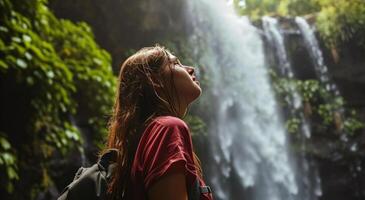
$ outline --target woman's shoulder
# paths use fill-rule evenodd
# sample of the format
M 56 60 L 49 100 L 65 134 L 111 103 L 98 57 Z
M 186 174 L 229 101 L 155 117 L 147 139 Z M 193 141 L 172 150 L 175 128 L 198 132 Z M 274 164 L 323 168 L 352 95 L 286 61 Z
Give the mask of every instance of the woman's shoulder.
M 182 119 L 172 116 L 158 116 L 151 121 L 145 130 L 144 135 L 147 138 L 160 136 L 162 137 L 164 136 L 175 137 L 179 136 L 190 140 L 190 130 L 188 126 Z
M 172 116 L 159 116 L 152 120 L 160 125 L 167 127 L 173 128 L 174 127 L 184 128 L 188 130 L 188 126 L 187 125 L 182 119 Z

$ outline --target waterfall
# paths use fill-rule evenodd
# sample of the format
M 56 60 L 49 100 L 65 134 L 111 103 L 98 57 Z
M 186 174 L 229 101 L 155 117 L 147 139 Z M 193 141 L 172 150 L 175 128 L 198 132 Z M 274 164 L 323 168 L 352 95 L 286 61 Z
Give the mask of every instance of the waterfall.
M 318 170 L 315 164 L 310 164 L 305 154 L 306 144 L 305 138 L 310 138 L 310 123 L 304 116 L 302 104 L 302 96 L 298 92 L 294 85 L 290 84 L 288 87 L 291 98 L 288 101 L 290 112 L 290 117 L 296 117 L 300 119 L 301 125 L 301 132 L 306 137 L 301 139 L 301 147 L 302 151 L 297 157 L 297 161 L 298 165 L 297 170 L 301 176 L 301 181 L 298 181 L 300 185 L 300 191 L 302 199 L 313 200 L 322 195 L 321 184 L 320 179 L 318 174 Z M 264 34 L 269 44 L 270 48 L 275 54 L 278 59 L 278 64 L 281 71 L 280 76 L 291 80 L 294 76 L 293 69 L 291 63 L 288 58 L 284 40 L 284 36 L 279 26 L 278 20 L 274 18 L 266 16 L 262 18 Z
M 334 96 L 326 99 L 325 100 L 326 102 L 331 103 L 336 103 L 336 98 L 332 98 L 341 96 L 336 84 L 332 81 L 329 75 L 328 69 L 324 61 L 323 54 L 320 48 L 313 29 L 303 17 L 295 17 L 295 21 L 303 37 L 307 50 L 309 53 L 313 63 L 316 74 L 320 82 L 326 89 L 329 92 Z M 344 108 L 341 105 L 336 111 L 337 117 L 341 120 L 345 118 Z M 347 141 L 346 135 L 344 133 L 342 139 L 345 141 Z M 338 128 L 342 129 L 343 127 Z
M 293 78 L 294 76 L 293 70 L 292 70 L 290 62 L 287 56 L 287 53 L 285 49 L 284 39 L 282 35 L 278 26 L 278 22 L 277 19 L 271 17 L 265 16 L 262 19 L 265 36 L 272 47 L 274 48 L 276 56 L 277 56 L 279 61 L 279 65 L 282 70 L 281 71 L 282 75 L 287 77 L 289 78 Z
M 305 19 L 301 17 L 296 17 L 295 20 L 302 35 L 305 42 L 306 47 L 309 53 L 311 58 L 314 65 L 314 68 L 318 78 L 321 82 L 321 83 L 325 85 L 326 89 L 331 92 L 336 96 L 340 96 L 340 93 L 336 85 L 337 84 L 334 84 L 330 78 L 327 66 L 325 65 L 323 56 L 314 32 L 314 30 L 313 30 Z
M 288 79 L 293 79 L 294 75 L 292 67 L 290 62 L 288 58 L 284 42 L 284 38 L 280 31 L 277 19 L 270 17 L 265 16 L 262 20 L 263 22 L 263 27 L 265 35 L 275 54 L 278 59 L 278 64 L 281 70 L 281 74 L 280 75 Z M 311 137 L 310 136 L 310 124 L 306 119 L 301 111 L 303 106 L 302 103 L 302 98 L 293 84 L 289 84 L 290 99 L 286 99 L 289 104 L 291 112 L 292 111 L 291 115 L 300 115 L 298 116 L 302 123 L 301 125 L 302 131 L 307 138 Z
M 252 25 L 246 17 L 240 17 L 222 0 L 197 0 L 195 1 L 188 1 L 187 16 L 192 25 L 192 36 L 191 41 L 194 52 L 199 56 L 200 62 L 206 66 L 211 95 L 208 99 L 213 105 L 210 111 L 211 119 L 209 130 L 211 153 L 214 157 L 209 176 L 207 178 L 212 185 L 216 199 L 232 200 L 237 199 L 276 200 L 298 200 L 302 199 L 298 194 L 298 187 L 292 158 L 288 150 L 288 143 L 284 126 L 270 81 L 263 48 L 263 42 L 258 30 Z

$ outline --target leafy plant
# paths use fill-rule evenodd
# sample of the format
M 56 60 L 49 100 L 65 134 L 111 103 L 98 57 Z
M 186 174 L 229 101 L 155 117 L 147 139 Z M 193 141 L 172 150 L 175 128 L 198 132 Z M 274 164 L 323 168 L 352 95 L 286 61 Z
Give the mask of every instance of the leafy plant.
M 301 122 L 299 118 L 294 117 L 289 119 L 286 122 L 286 130 L 289 132 L 287 133 L 293 134 L 298 133 Z
M 350 0 L 352 1 L 344 0 L 315 0 L 320 5 L 321 9 L 318 15 L 317 20 L 317 27 L 320 34 L 325 40 L 329 47 L 336 46 L 341 42 L 350 40 L 352 38 L 357 39 L 359 43 L 363 46 L 365 46 L 365 40 L 363 36 L 365 32 L 365 5 L 363 0 Z
M 57 19 L 48 9 L 46 0 L 15 1 L 5 0 L 0 0 L 0 61 L 1 104 L 0 139 L 0 176 L 6 178 L 1 180 L 0 192 L 7 198 L 22 199 L 36 199 L 39 192 L 54 184 L 49 164 L 55 155 L 65 156 L 72 150 L 78 150 L 83 142 L 80 127 L 87 130 L 95 144 L 102 145 L 104 136 L 107 132 L 106 123 L 113 101 L 116 79 L 112 72 L 110 55 L 96 44 L 90 27 L 84 22 L 74 23 L 68 20 Z M 23 193 L 11 193 L 21 186 Z M 31 180 L 43 180 L 37 182 Z
M 321 36 L 325 41 L 328 47 L 333 48 L 344 42 L 348 41 L 352 39 L 358 41 L 360 45 L 365 46 L 365 40 L 363 36 L 365 32 L 365 4 L 363 0 L 234 0 L 234 5 L 239 14 L 248 16 L 254 20 L 258 20 L 263 16 L 267 15 L 276 16 L 287 16 L 310 15 L 316 16 L 316 26 Z
M 298 92 L 302 99 L 302 106 L 300 112 L 304 112 L 309 117 L 318 116 L 320 121 L 316 122 L 329 129 L 334 126 L 338 129 L 340 129 L 347 134 L 353 135 L 364 127 L 364 123 L 360 122 L 354 110 L 347 111 L 345 108 L 345 102 L 341 96 L 336 96 L 325 88 L 318 80 L 302 80 L 283 78 L 279 77 L 274 71 L 270 72 L 273 82 L 273 86 L 276 93 L 277 94 L 283 108 L 287 110 L 293 109 L 288 101 L 292 96 L 294 91 Z M 289 133 L 293 133 L 298 132 L 300 123 L 298 116 L 288 116 L 286 126 Z M 309 106 L 310 111 L 306 110 L 306 106 Z
M 0 132 L 0 167 L 1 171 L 6 171 L 5 175 L 0 181 L 3 186 L 5 186 L 7 192 L 11 193 L 14 189 L 14 182 L 18 180 L 19 180 L 18 170 L 17 159 L 12 149 L 12 147 L 7 138 L 5 134 Z

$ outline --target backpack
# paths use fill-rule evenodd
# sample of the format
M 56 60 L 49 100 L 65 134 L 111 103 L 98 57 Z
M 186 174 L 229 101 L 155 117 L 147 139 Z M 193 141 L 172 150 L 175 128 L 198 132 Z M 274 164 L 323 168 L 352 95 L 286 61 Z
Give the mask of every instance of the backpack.
M 115 160 L 120 150 L 114 149 L 108 149 L 100 158 L 97 163 L 88 168 L 80 167 L 76 173 L 74 179 L 69 185 L 65 187 L 58 200 L 102 200 L 106 199 L 107 195 L 107 191 L 108 183 L 110 179 L 116 164 Z M 204 193 L 211 193 L 211 189 L 207 186 L 200 186 L 199 182 L 200 181 L 196 180 L 191 188 L 188 188 L 188 200 L 200 200 L 200 195 Z
M 97 163 L 88 168 L 80 167 L 76 173 L 74 179 L 69 185 L 65 187 L 58 200 L 101 200 L 106 199 L 106 193 L 108 182 L 116 165 L 115 161 L 117 156 L 119 152 L 117 149 L 109 149 L 100 158 Z

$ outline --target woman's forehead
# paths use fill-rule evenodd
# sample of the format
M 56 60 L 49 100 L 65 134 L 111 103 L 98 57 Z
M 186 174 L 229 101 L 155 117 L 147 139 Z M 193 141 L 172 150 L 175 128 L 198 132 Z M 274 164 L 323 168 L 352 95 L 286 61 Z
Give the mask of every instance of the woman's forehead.
M 178 59 L 177 57 L 170 52 L 168 51 L 166 51 L 166 52 L 168 56 L 169 60 L 174 61 Z

